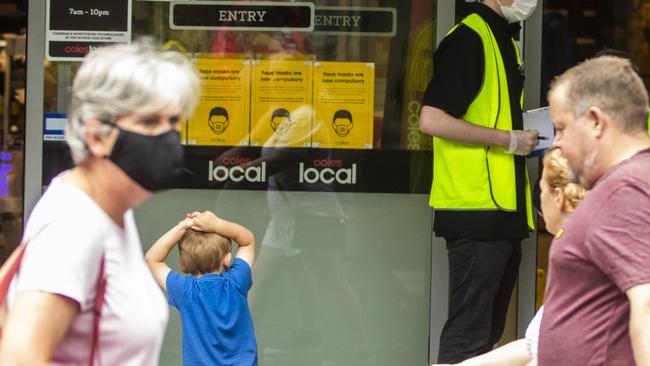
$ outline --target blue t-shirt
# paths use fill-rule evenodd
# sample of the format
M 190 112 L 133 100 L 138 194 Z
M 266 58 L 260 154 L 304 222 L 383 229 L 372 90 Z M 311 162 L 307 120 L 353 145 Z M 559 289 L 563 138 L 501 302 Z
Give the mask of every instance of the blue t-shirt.
M 207 274 L 197 278 L 172 271 L 168 274 L 166 281 L 169 304 L 179 309 L 182 325 L 182 340 L 183 362 L 185 366 L 257 366 L 257 350 L 252 318 L 247 304 L 247 294 L 252 285 L 252 276 L 250 266 L 244 261 L 236 257 L 228 271 L 220 274 Z

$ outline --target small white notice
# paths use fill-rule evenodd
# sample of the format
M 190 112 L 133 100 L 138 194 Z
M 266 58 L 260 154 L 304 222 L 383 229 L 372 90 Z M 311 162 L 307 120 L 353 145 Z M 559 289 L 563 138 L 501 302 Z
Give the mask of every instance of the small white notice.
M 552 124 L 548 107 L 544 107 L 527 111 L 523 113 L 523 126 L 524 130 L 535 130 L 539 131 L 539 144 L 527 157 L 533 157 L 543 155 L 547 149 L 551 147 L 554 137 L 555 132 Z

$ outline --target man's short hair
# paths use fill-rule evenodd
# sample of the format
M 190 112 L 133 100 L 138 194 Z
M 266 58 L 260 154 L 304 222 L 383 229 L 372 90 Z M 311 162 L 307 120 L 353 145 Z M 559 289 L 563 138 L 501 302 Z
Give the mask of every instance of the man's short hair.
M 598 107 L 613 118 L 614 122 L 626 133 L 635 133 L 647 130 L 648 116 L 648 93 L 643 82 L 628 59 L 614 56 L 602 56 L 587 60 L 571 68 L 554 80 L 551 85 L 549 96 L 560 86 L 564 87 L 565 105 L 573 114 L 576 118 L 581 116 L 592 106 Z
M 210 273 L 218 271 L 224 258 L 231 250 L 231 243 L 230 239 L 224 237 L 219 234 L 211 232 L 204 232 L 188 229 L 179 242 L 179 249 L 181 269 L 183 272 L 195 276 Z

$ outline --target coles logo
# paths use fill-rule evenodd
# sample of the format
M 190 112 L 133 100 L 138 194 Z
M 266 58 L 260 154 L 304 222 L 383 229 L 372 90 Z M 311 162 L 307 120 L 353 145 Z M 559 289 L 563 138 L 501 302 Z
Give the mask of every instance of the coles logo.
M 421 145 L 424 138 L 422 134 L 419 129 L 419 118 L 421 106 L 417 101 L 411 101 L 408 105 L 408 131 L 407 135 L 408 143 L 408 149 L 413 150 L 418 150 L 422 149 Z
M 249 163 L 253 160 L 252 159 L 248 157 L 227 157 L 222 159 L 221 158 L 222 163 L 227 166 L 241 165 Z
M 64 53 L 67 55 L 85 55 L 97 49 L 96 48 L 96 47 L 92 45 L 70 45 L 64 47 Z
M 246 157 L 228 157 L 221 160 L 224 165 L 216 165 L 213 161 L 209 161 L 209 181 L 226 182 L 224 181 L 238 182 L 245 181 L 255 183 L 262 182 L 266 182 L 266 163 L 262 162 L 260 166 L 254 166 L 242 167 L 241 164 L 246 164 L 251 162 L 251 159 Z
M 302 161 L 299 165 L 299 183 L 307 183 L 311 184 L 319 182 L 320 183 L 330 184 L 336 182 L 339 184 L 356 184 L 356 163 L 353 163 L 350 168 L 343 168 L 343 161 L 339 159 L 317 159 L 312 162 L 313 167 L 305 168 L 305 165 Z

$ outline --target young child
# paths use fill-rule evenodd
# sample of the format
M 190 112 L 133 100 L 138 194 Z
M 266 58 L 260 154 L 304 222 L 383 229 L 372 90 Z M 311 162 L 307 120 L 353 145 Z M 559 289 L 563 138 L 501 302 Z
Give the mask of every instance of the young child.
M 180 314 L 183 334 L 182 345 L 184 365 L 203 365 L 218 366 L 223 365 L 254 366 L 258 364 L 256 343 L 252 319 L 248 306 L 247 295 L 252 285 L 251 269 L 255 256 L 255 242 L 253 234 L 241 225 L 219 218 L 209 211 L 191 213 L 154 243 L 145 255 L 145 259 L 157 282 L 167 292 L 169 304 L 177 308 Z M 179 244 L 181 274 L 170 269 L 164 262 L 175 243 Z M 231 238 L 238 244 L 236 258 L 231 262 Z

